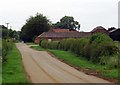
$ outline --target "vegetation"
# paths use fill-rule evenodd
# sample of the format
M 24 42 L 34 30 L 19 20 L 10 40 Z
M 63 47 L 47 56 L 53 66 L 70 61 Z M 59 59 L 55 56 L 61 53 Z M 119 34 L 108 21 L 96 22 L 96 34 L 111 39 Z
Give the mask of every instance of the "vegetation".
M 0 29 L 0 32 L 3 32 L 1 34 L 3 35 L 0 35 L 0 36 L 2 39 L 6 39 L 11 38 L 15 40 L 19 40 L 19 37 L 20 31 L 16 31 L 11 29 L 9 29 L 3 25 L 2 26 Z
M 6 56 L 11 49 L 12 51 L 13 44 L 13 40 L 11 39 L 3 39 L 2 42 L 2 59 L 3 63 L 5 61 L 7 61 L 7 57 Z
M 58 50 L 46 49 L 43 48 L 39 46 L 32 46 L 31 48 L 41 51 L 45 51 L 45 50 L 50 52 L 56 56 L 54 57 L 56 57 L 61 60 L 69 64 L 70 65 L 75 66 L 73 67 L 77 67 L 83 70 L 84 70 L 85 73 L 90 74 L 92 73 L 100 77 L 107 78 L 105 79 L 109 78 L 112 79 L 116 79 L 115 83 L 116 81 L 117 83 L 118 75 L 118 69 L 116 68 L 109 69 L 109 67 L 105 65 L 102 65 L 98 63 L 99 64 L 95 64 L 90 61 L 86 60 L 87 59 L 81 56 L 79 56 L 69 51 Z M 97 74 L 95 73 L 98 72 Z
M 21 60 L 21 56 L 18 49 L 17 49 L 15 45 L 13 45 L 13 49 L 10 51 L 8 53 L 6 57 L 7 58 L 7 62 L 3 62 L 3 66 L 2 71 L 3 69 L 2 74 L 2 80 L 3 84 L 10 83 L 16 83 L 17 85 L 21 83 L 27 83 L 25 85 L 29 82 L 26 77 L 24 72 Z
M 2 54 L 2 39 L 0 37 L 0 85 L 2 82 L 2 58 L 1 60 Z
M 2 39 L 0 37 L 0 56 L 2 56 Z
M 29 42 L 33 41 L 35 37 L 44 32 L 49 30 L 49 23 L 50 23 L 48 19 L 47 20 L 46 16 L 41 15 L 43 14 L 38 14 L 38 12 L 35 16 L 31 16 L 28 20 L 27 18 L 25 25 L 22 27 L 21 32 L 21 39 L 25 42 Z
M 67 39 L 65 39 L 59 42 L 55 41 L 49 42 L 46 40 L 41 41 L 40 46 L 44 48 L 55 49 L 61 49 L 66 51 L 70 51 L 80 56 L 81 56 L 94 63 L 99 63 L 103 65 L 109 65 L 111 68 L 111 66 L 115 68 L 118 68 L 118 63 L 116 63 L 118 60 L 118 56 L 120 52 L 119 48 L 117 47 L 110 37 L 104 34 L 100 33 L 96 34 L 95 34 L 88 38 L 72 39 L 73 38 Z
M 25 44 L 30 45 L 38 45 L 32 42 L 28 42 Z
M 0 57 L 0 67 L 1 65 L 2 67 L 2 69 L 0 69 L 0 76 L 3 76 L 1 77 L 0 78 L 0 83 L 3 83 L 3 85 L 6 85 L 6 83 L 16 83 L 18 85 L 20 83 L 27 83 L 28 81 L 25 76 L 24 71 L 23 69 L 21 60 L 21 56 L 17 48 L 15 47 L 14 42 L 17 42 L 15 41 L 19 40 L 19 33 L 21 32 L 13 30 L 6 28 L 3 24 L 2 27 L 1 26 L 0 31 L 2 31 L 2 36 L 1 35 L 0 37 L 3 37 L 2 38 L 2 39 L 0 38 L 0 45 L 0 49 L 2 53 L 0 53 L 0 56 L 2 55 L 2 61 Z
M 84 68 L 89 69 L 95 70 L 100 72 L 102 76 L 109 78 L 111 78 L 118 79 L 118 75 L 119 63 L 118 65 L 120 54 L 120 44 L 117 43 L 119 42 L 114 42 L 110 37 L 106 35 L 101 33 L 96 33 L 98 34 L 93 34 L 93 35 L 87 38 L 73 39 L 74 38 L 64 39 L 60 41 L 55 44 L 52 44 L 53 43 L 57 41 L 48 42 L 47 40 L 42 40 L 40 44 L 41 47 L 44 48 L 48 48 L 47 50 L 51 52 L 59 58 L 72 65 Z M 52 48 L 50 47 L 54 45 L 55 45 L 56 48 Z M 39 50 L 36 46 L 35 49 L 37 48 L 39 51 L 41 48 Z M 84 59 L 86 63 L 88 64 L 84 63 Z M 80 57 L 75 57 L 75 56 L 79 56 Z M 73 54 L 74 52 L 74 56 L 73 58 Z M 58 49 L 59 50 L 56 50 L 54 49 Z M 53 49 L 53 50 L 49 50 L 52 49 Z M 60 51 L 63 50 L 65 51 Z M 92 66 L 91 64 L 92 62 Z M 65 52 L 67 53 L 64 53 Z
M 61 28 L 73 30 L 79 29 L 78 30 L 80 29 L 80 25 L 79 22 L 73 20 L 75 19 L 71 16 L 65 16 L 59 20 L 61 21 L 56 23 L 53 25 L 55 28 Z

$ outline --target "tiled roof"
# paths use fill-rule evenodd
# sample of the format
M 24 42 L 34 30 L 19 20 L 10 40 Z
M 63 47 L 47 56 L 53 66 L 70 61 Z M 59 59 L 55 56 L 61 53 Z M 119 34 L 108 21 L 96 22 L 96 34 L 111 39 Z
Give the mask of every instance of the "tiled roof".
M 99 26 L 95 28 L 90 32 L 93 32 L 97 30 L 102 30 L 100 29 L 105 30 L 107 29 L 103 28 L 105 27 Z
M 53 32 L 73 32 L 75 31 L 71 31 L 68 29 L 64 29 L 59 28 L 55 29 L 52 29 Z
M 43 38 L 78 38 L 90 36 L 92 34 L 89 32 L 79 32 L 73 31 L 75 32 L 45 32 L 38 36 L 38 37 Z

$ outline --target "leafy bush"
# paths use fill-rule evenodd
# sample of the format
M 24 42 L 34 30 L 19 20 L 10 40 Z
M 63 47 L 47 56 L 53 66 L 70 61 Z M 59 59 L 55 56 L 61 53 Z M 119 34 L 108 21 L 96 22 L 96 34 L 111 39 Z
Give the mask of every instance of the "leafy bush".
M 116 55 L 111 57 L 110 58 L 108 62 L 109 68 L 118 68 L 118 64 L 119 66 L 118 61 L 119 60 L 118 57 L 120 56 Z
M 44 48 L 54 49 L 58 49 L 59 41 L 52 41 L 50 42 L 45 39 L 41 41 L 39 45 Z
M 79 39 L 74 39 L 72 42 L 71 46 L 69 47 L 71 47 L 70 50 L 71 52 L 72 50 L 72 52 L 77 54 L 79 47 L 78 48 L 79 43 Z
M 103 41 L 112 42 L 113 41 L 108 35 L 101 33 L 97 33 L 93 34 L 90 38 L 90 43 L 94 41 L 98 43 L 102 43 Z
M 85 53 L 86 48 L 85 50 L 85 48 L 86 46 L 88 50 L 89 38 L 88 40 L 88 38 L 82 38 L 79 40 L 78 49 L 79 47 L 78 51 L 79 51 L 78 53 L 79 55 L 83 55 L 83 57 L 86 53 L 87 52 L 89 51 L 87 50 Z
M 119 45 L 116 45 L 113 41 L 108 35 L 100 33 L 96 33 L 98 34 L 94 34 L 88 38 L 81 38 L 77 39 L 73 38 L 64 39 L 58 42 L 59 41 L 55 41 L 49 42 L 46 40 L 42 40 L 40 44 L 43 48 L 57 49 L 61 49 L 67 51 L 71 51 L 76 54 L 79 55 L 80 55 L 91 61 L 95 63 L 99 63 L 103 65 L 111 65 L 112 67 L 118 67 L 117 63 L 115 62 L 117 62 L 117 58 L 115 57 L 114 56 L 114 55 L 118 55 L 119 52 L 120 54 L 120 50 L 118 46 Z M 110 62 L 114 63 L 113 65 L 112 63 L 112 66 Z
M 47 48 L 48 41 L 45 39 L 43 39 L 39 44 L 41 47 L 46 48 Z
M 90 60 L 91 50 L 91 46 L 89 42 L 84 46 L 83 51 L 82 53 L 82 50 L 80 55 L 84 56 L 85 58 L 86 56 L 86 59 Z
M 110 69 L 113 68 L 118 68 L 119 63 L 118 65 L 119 60 L 118 62 L 119 58 L 118 59 L 119 56 L 115 54 L 114 56 L 104 56 L 100 57 L 100 64 L 105 65 L 107 65 Z
M 65 46 L 66 39 L 64 39 L 59 42 L 59 47 L 57 48 L 64 50 Z
M 49 42 L 50 44 L 51 49 L 58 49 L 59 42 L 57 41 L 51 41 L 53 42 Z
M 71 46 L 73 43 L 75 39 L 71 38 L 67 38 L 69 39 L 64 40 L 64 50 L 69 51 L 67 50 L 71 50 Z
M 96 34 L 95 34 L 90 37 L 90 47 L 91 45 L 90 50 L 91 50 L 90 55 L 90 60 L 94 62 L 99 62 L 101 56 L 107 56 L 116 54 L 118 52 L 118 48 L 116 47 L 114 43 L 110 37 L 104 34 L 100 33 Z
M 101 56 L 100 59 L 100 64 L 103 65 L 107 65 L 110 58 L 109 56 Z
M 3 39 L 2 42 L 2 56 L 3 62 L 7 60 L 6 56 L 9 50 L 11 50 L 13 46 L 13 40 L 11 39 L 5 39 L 7 40 Z

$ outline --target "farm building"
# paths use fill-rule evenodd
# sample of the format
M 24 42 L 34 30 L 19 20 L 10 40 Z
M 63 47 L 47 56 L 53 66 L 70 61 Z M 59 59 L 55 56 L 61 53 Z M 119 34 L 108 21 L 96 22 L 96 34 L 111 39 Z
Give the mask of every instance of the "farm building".
M 107 31 L 104 27 L 100 26 L 99 26 L 95 28 L 91 31 L 92 35 L 94 33 L 104 33 L 108 35 L 109 35 L 108 29 Z
M 116 29 L 114 29 L 109 31 L 109 36 L 115 41 L 120 41 L 120 28 Z
M 37 37 L 35 39 L 35 43 L 39 43 L 41 39 L 47 39 L 48 41 L 57 40 L 57 41 L 62 39 L 69 38 L 78 38 L 87 37 L 91 35 L 91 33 L 89 32 L 80 32 L 67 29 L 62 29 L 58 28 L 56 29 L 50 29 L 48 32 L 44 32 Z
M 100 26 L 99 26 L 95 28 L 90 32 L 79 32 L 74 30 L 64 29 L 58 28 L 54 29 L 50 29 L 48 32 L 44 32 L 38 36 L 36 37 L 34 42 L 37 43 L 41 42 L 40 41 L 40 40 L 45 39 L 47 39 L 49 41 L 55 40 L 59 40 L 67 38 L 78 38 L 87 37 L 91 35 L 91 34 L 98 33 L 104 33 L 108 35 L 109 35 L 108 29 L 107 31 L 104 27 Z

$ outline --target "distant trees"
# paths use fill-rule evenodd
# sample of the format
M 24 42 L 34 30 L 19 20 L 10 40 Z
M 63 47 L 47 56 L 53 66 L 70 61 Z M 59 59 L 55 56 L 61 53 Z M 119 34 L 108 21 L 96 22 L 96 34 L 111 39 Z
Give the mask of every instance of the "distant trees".
M 0 35 L 1 38 L 7 37 L 8 35 L 8 31 L 7 27 L 6 27 L 3 25 L 1 25 L 0 28 L 0 32 L 3 32 L 1 34 L 3 35 Z
M 22 27 L 21 32 L 21 39 L 26 42 L 30 42 L 34 40 L 35 36 L 37 36 L 42 33 L 49 30 L 50 26 L 49 23 L 51 22 L 46 18 L 47 17 L 42 15 L 42 14 L 37 13 L 35 16 L 31 16 L 28 20 L 27 18 L 25 25 Z
M 7 57 L 6 56 L 9 50 L 10 51 L 12 49 L 13 45 L 13 40 L 16 40 L 16 37 L 20 35 L 12 36 L 16 34 L 14 33 L 17 33 L 17 31 L 10 29 L 9 29 L 3 25 L 0 25 L 0 32 L 3 32 L 1 34 L 3 35 L 0 35 L 0 44 L 1 46 L 2 44 L 2 48 L 0 45 L 0 52 L 1 50 L 0 55 L 1 56 L 2 54 L 2 60 L 3 62 L 7 60 Z
M 0 38 L 5 39 L 9 38 L 13 38 L 17 40 L 19 40 L 19 31 L 14 31 L 16 30 L 9 29 L 3 25 L 0 25 L 0 32 L 3 32 L 1 34 L 3 35 L 0 35 Z
M 76 29 L 80 30 L 80 26 L 79 22 L 75 21 L 73 17 L 71 16 L 65 16 L 59 20 L 61 21 L 54 24 L 55 29 L 56 28 L 63 28 L 73 30 L 78 30 Z

